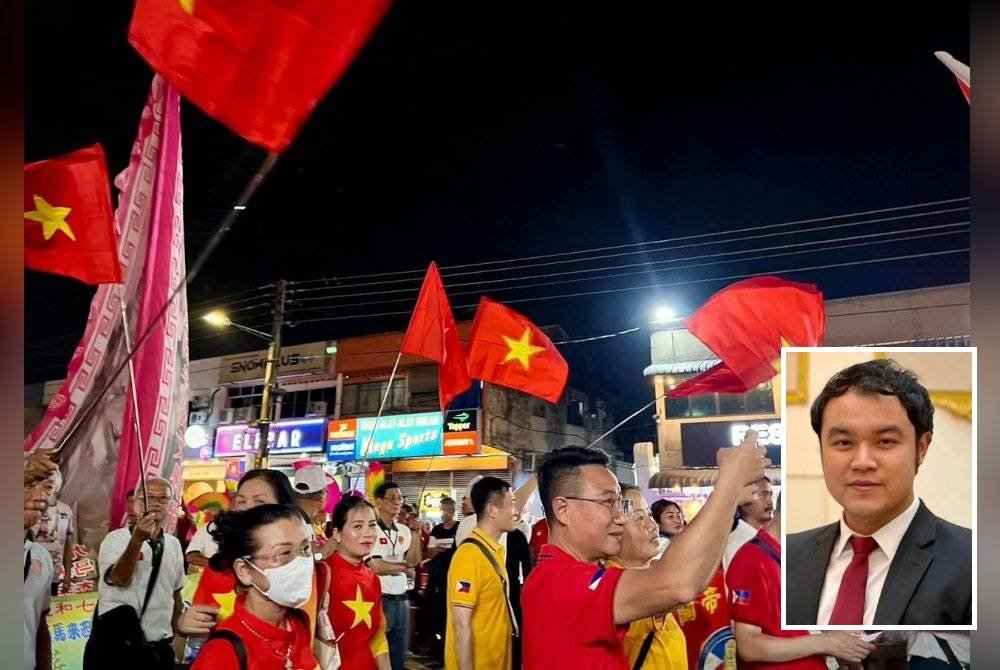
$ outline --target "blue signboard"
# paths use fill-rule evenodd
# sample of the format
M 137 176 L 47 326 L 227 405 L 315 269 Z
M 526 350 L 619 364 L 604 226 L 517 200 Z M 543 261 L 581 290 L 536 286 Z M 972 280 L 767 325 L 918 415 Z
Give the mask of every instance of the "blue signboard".
M 379 420 L 377 429 L 369 447 L 369 443 L 375 423 L 375 417 L 357 418 L 355 453 L 357 461 L 363 458 L 374 459 L 442 455 L 442 436 L 443 416 L 441 412 L 429 412 L 425 413 L 382 416 Z
M 348 461 L 353 460 L 355 451 L 357 430 L 357 418 L 331 420 L 328 424 L 327 430 L 326 453 L 328 461 Z

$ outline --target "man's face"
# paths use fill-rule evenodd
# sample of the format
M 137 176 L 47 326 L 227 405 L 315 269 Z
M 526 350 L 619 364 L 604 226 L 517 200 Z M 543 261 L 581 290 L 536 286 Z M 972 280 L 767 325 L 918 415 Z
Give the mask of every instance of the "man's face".
M 757 483 L 754 498 L 752 501 L 741 506 L 744 520 L 755 528 L 759 528 L 773 519 L 773 491 L 770 482 L 766 480 L 762 480 Z
M 462 500 L 462 511 L 463 517 L 469 516 L 475 513 L 472 503 L 470 498 L 466 496 Z
M 156 480 L 147 482 L 146 487 L 148 512 L 152 514 L 157 522 L 162 524 L 169 515 L 171 506 L 173 501 L 169 487 L 162 482 Z M 136 497 L 137 514 L 141 514 L 142 510 L 142 503 L 141 492 Z
M 385 515 L 389 515 L 395 517 L 400 513 L 404 498 L 399 488 L 390 488 L 385 493 L 384 497 L 380 498 L 376 498 L 376 504 L 380 513 Z
M 821 458 L 826 485 L 830 493 L 843 508 L 846 522 L 855 530 L 866 533 L 873 532 L 905 510 L 913 500 L 913 481 L 918 467 L 925 457 L 931 438 L 930 431 L 918 437 L 898 397 L 878 394 L 864 395 L 849 391 L 843 395 L 830 399 L 824 410 L 821 423 Z
M 455 507 L 454 503 L 443 503 L 441 506 L 442 521 L 446 524 L 450 524 L 454 520 L 455 516 Z
M 515 500 L 513 492 L 508 488 L 501 496 L 498 495 L 499 500 L 495 503 L 491 502 L 487 507 L 493 520 L 499 529 L 505 532 L 510 532 L 516 529 L 519 520 L 517 512 L 515 508 Z
M 579 488 L 575 491 L 568 491 L 563 495 L 602 501 L 577 500 L 559 496 L 552 501 L 559 520 L 566 525 L 566 532 L 570 542 L 589 559 L 609 558 L 620 553 L 626 518 L 620 507 L 621 495 L 617 479 L 606 467 L 594 463 L 579 467 Z

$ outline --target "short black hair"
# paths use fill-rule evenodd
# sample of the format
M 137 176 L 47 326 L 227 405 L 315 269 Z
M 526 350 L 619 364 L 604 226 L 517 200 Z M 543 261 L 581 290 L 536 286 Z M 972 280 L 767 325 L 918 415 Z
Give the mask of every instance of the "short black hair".
M 879 359 L 855 364 L 835 374 L 826 384 L 811 406 L 810 415 L 812 427 L 820 440 L 823 414 L 829 400 L 853 390 L 862 395 L 884 395 L 897 397 L 904 408 L 911 423 L 914 427 L 917 440 L 927 432 L 932 432 L 934 408 L 926 388 L 920 384 L 916 375 L 891 359 Z
M 541 464 L 538 474 L 538 489 L 546 518 L 552 523 L 554 516 L 552 505 L 554 498 L 577 491 L 579 483 L 579 468 L 584 465 L 599 465 L 607 467 L 609 460 L 604 452 L 590 447 L 566 446 L 555 450 L 549 453 Z
M 490 476 L 485 476 L 473 485 L 471 492 L 471 498 L 473 507 L 478 519 L 482 519 L 487 506 L 490 502 L 497 503 L 496 496 L 501 495 L 511 488 L 509 484 L 496 477 Z
M 446 496 L 441 498 L 440 503 L 441 506 L 448 504 L 455 506 L 456 502 L 454 499 L 448 496 Z
M 257 549 L 253 535 L 256 529 L 282 519 L 295 519 L 303 521 L 298 509 L 284 504 L 265 504 L 242 511 L 221 513 L 214 521 L 209 531 L 212 537 L 218 545 L 218 551 L 210 559 L 211 568 L 219 572 L 231 571 L 235 560 L 252 555 Z
M 377 486 L 374 492 L 374 497 L 379 499 L 384 498 L 387 492 L 392 489 L 398 489 L 400 488 L 398 484 L 394 482 L 384 482 Z
M 358 495 L 349 494 L 342 497 L 335 507 L 332 514 L 332 526 L 339 531 L 343 531 L 348 516 L 351 511 L 357 508 L 366 506 L 374 512 L 374 507 L 370 502 Z

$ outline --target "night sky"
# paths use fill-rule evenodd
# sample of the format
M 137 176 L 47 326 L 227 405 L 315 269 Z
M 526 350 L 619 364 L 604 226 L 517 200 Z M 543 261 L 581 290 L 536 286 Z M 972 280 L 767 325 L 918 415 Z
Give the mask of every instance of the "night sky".
M 409 311 L 428 261 L 438 261 L 454 306 L 474 305 L 481 293 L 511 304 L 540 324 L 560 324 L 574 339 L 646 325 L 652 306 L 665 302 L 685 315 L 732 279 L 547 300 L 539 297 L 761 273 L 814 282 L 831 298 L 969 281 L 968 255 L 961 254 L 789 273 L 785 269 L 968 247 L 968 233 L 836 249 L 753 260 L 749 249 L 967 221 L 967 212 L 678 249 L 662 244 L 643 254 L 510 270 L 511 263 L 462 268 L 453 266 L 695 235 L 968 196 L 969 110 L 950 73 L 932 55 L 938 49 L 969 62 L 969 10 L 960 3 L 841 3 L 804 15 L 804 5 L 686 8 L 619 3 L 531 2 L 480 3 L 399 1 L 348 73 L 327 96 L 188 293 L 193 318 L 215 303 L 250 309 L 232 314 L 240 322 L 266 329 L 269 318 L 263 291 L 221 299 L 281 279 L 331 278 L 328 290 L 297 294 L 299 298 L 329 296 L 293 305 L 285 341 L 294 343 L 406 328 L 407 314 L 373 315 Z M 124 169 L 152 73 L 126 42 L 131 2 L 26 4 L 25 161 L 34 161 L 101 141 L 114 173 Z M 191 263 L 265 154 L 188 105 L 182 108 L 188 259 Z M 85 322 L 92 289 L 67 279 L 25 273 L 25 381 L 60 378 Z M 653 397 L 641 371 L 649 362 L 648 330 L 615 338 L 560 347 L 572 366 L 572 383 L 606 395 L 621 418 Z M 257 348 L 260 344 L 230 331 L 220 334 L 192 319 L 192 358 Z M 646 266 L 594 271 L 598 268 L 667 259 L 683 265 L 715 263 L 671 271 Z M 620 442 L 653 435 L 650 416 L 642 416 Z M 472 318 L 472 307 L 457 307 L 457 319 Z M 747 254 L 721 257 L 690 258 L 739 250 Z M 584 269 L 591 272 L 545 277 L 539 275 Z

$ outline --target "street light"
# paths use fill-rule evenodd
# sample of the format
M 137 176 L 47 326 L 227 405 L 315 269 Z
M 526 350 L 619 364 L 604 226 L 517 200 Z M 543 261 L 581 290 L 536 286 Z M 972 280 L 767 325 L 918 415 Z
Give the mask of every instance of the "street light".
M 257 423 L 257 450 L 255 458 L 255 468 L 268 468 L 268 438 L 272 421 L 271 412 L 272 397 L 277 389 L 276 376 L 279 363 L 281 346 L 281 332 L 284 314 L 286 284 L 285 280 L 279 280 L 276 285 L 272 330 L 271 334 L 233 322 L 222 311 L 214 310 L 204 315 L 204 320 L 217 327 L 232 327 L 263 339 L 268 342 L 268 347 L 261 401 L 260 417 Z
M 654 311 L 653 323 L 668 323 L 679 320 L 675 310 L 668 306 L 658 306 Z

